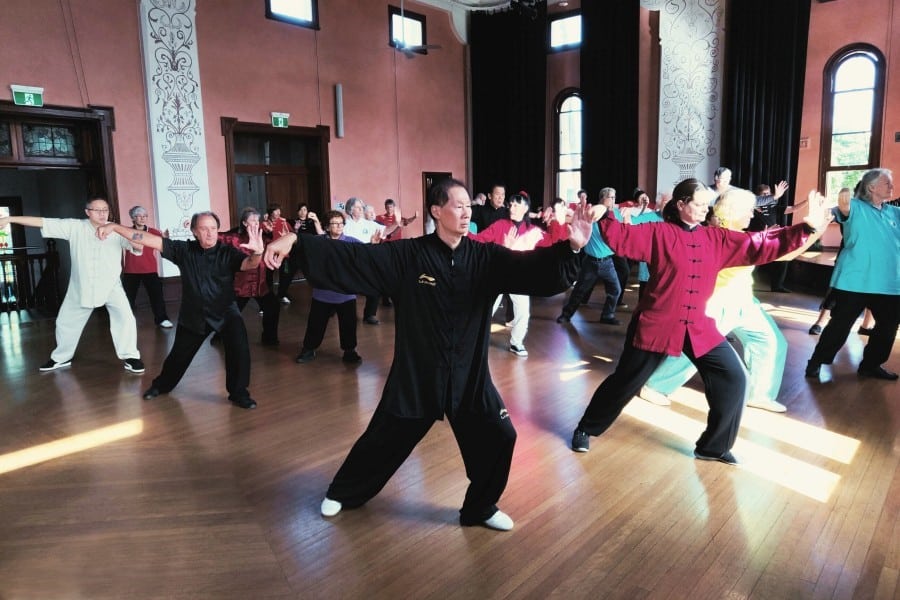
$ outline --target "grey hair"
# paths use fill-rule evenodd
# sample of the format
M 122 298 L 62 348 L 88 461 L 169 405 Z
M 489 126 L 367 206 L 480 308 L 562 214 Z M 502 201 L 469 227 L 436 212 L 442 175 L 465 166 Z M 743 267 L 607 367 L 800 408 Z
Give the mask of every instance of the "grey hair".
M 892 171 L 884 168 L 875 168 L 864 173 L 856 187 L 854 195 L 860 199 L 871 202 L 872 196 L 869 187 L 877 182 L 881 177 L 892 177 Z
M 352 210 L 354 206 L 358 203 L 364 208 L 365 206 L 361 199 L 354 197 L 350 197 L 345 204 L 345 211 L 347 215 L 351 215 Z
M 134 219 L 139 213 L 148 214 L 147 210 L 141 205 L 136 205 L 131 208 L 128 213 L 130 218 Z

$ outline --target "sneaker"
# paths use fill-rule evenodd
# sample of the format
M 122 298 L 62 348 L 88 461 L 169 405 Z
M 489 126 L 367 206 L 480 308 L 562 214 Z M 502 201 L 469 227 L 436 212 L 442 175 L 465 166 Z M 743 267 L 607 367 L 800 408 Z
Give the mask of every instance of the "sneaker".
M 362 362 L 362 358 L 355 350 L 348 350 L 343 353 L 342 362 L 350 364 L 358 364 Z
M 285 305 L 289 305 L 291 304 L 291 300 L 287 297 L 286 296 L 281 298 L 281 303 Z
M 718 461 L 733 466 L 739 465 L 738 459 L 729 451 L 727 451 L 721 455 L 713 455 L 704 453 L 698 450 L 694 450 L 694 456 L 696 459 L 710 461 Z
M 570 317 L 563 314 L 562 314 L 556 318 L 556 322 L 561 324 L 570 322 Z
M 576 429 L 573 434 L 571 445 L 572 450 L 576 452 L 589 452 L 589 434 L 579 429 Z
M 150 400 L 157 397 L 161 394 L 160 390 L 156 387 L 152 386 L 143 393 L 142 398 L 146 400 Z
M 638 395 L 638 397 L 653 404 L 660 406 L 667 406 L 671 405 L 671 402 L 667 395 L 661 393 L 645 385 L 641 389 Z
M 815 325 L 811 326 L 808 332 L 811 335 L 817 335 L 821 334 L 823 329 L 822 326 L 821 326 L 817 324 L 813 324 Z
M 320 512 L 323 517 L 332 517 L 338 514 L 342 509 L 342 503 L 325 497 L 322 502 L 320 508 Z
M 524 346 L 519 346 L 512 344 L 509 347 L 509 351 L 514 354 L 521 357 L 528 357 L 528 352 Z
M 139 374 L 145 372 L 145 365 L 140 359 L 136 358 L 129 358 L 124 361 L 124 369 L 130 372 Z
M 71 365 L 71 360 L 67 361 L 60 362 L 56 362 L 51 359 L 39 367 L 39 371 L 44 372 L 53 371 L 62 368 L 67 367 Z
M 513 529 L 514 523 L 512 519 L 504 512 L 498 509 L 491 517 L 483 522 L 483 526 L 500 531 L 509 531 Z
M 600 323 L 608 325 L 620 325 L 622 324 L 620 320 L 613 316 L 614 317 L 604 317 L 600 319 Z
M 368 316 L 364 318 L 364 323 L 371 325 L 377 325 L 381 322 L 374 316 Z
M 758 401 L 752 400 L 747 401 L 747 406 L 777 413 L 783 413 L 787 411 L 786 406 L 776 401 L 767 399 L 759 400 Z
M 302 347 L 300 352 L 295 359 L 295 363 L 302 364 L 307 363 L 313 361 L 316 357 L 316 352 L 313 350 L 309 350 Z
M 168 329 L 173 327 L 173 323 L 169 320 L 165 319 L 158 324 L 160 328 Z

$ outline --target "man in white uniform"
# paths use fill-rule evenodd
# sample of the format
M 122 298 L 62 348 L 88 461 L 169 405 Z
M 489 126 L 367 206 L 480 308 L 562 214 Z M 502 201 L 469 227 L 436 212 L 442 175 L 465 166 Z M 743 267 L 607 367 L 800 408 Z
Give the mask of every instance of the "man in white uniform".
M 123 249 L 139 255 L 142 249 L 133 247 L 130 242 L 119 236 L 113 236 L 105 240 L 98 239 L 96 229 L 107 222 L 110 207 L 104 198 L 91 197 L 84 210 L 88 219 L 66 219 L 20 216 L 0 217 L 0 228 L 9 223 L 41 228 L 42 237 L 64 239 L 70 243 L 71 273 L 68 290 L 60 308 L 56 322 L 56 336 L 57 346 L 46 363 L 40 367 L 40 371 L 50 371 L 69 366 L 84 327 L 94 309 L 106 305 L 110 320 L 110 329 L 117 356 L 124 361 L 124 370 L 142 374 L 145 368 L 136 345 L 136 322 L 120 280 Z

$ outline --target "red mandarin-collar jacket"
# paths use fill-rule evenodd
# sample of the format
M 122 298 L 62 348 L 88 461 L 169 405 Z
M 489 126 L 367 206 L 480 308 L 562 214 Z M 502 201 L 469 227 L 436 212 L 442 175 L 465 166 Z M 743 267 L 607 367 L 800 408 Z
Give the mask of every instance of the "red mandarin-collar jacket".
M 685 224 L 661 222 L 629 226 L 621 223 L 610 215 L 599 222 L 603 237 L 616 254 L 649 263 L 650 277 L 633 318 L 637 320 L 633 344 L 637 349 L 676 356 L 681 353 L 687 337 L 696 356 L 702 356 L 725 340 L 712 319 L 705 314 L 706 304 L 713 292 L 719 270 L 729 267 L 755 265 L 770 262 L 802 246 L 809 236 L 809 228 L 804 224 L 752 233 L 738 232 L 716 227 L 695 226 L 692 230 Z
M 523 244 L 512 249 L 521 251 L 533 249 L 537 247 L 548 247 L 557 242 L 568 239 L 568 228 L 555 221 L 551 222 L 547 232 L 536 226 L 522 222 L 516 224 L 512 220 L 504 218 L 496 221 L 482 231 L 468 234 L 468 237 L 479 242 L 503 245 L 507 234 L 513 226 L 517 227 L 517 237 L 523 239 Z
M 265 264 L 261 261 L 257 269 L 236 272 L 234 276 L 234 292 L 237 297 L 249 298 L 265 296 L 269 290 L 266 280 L 266 271 Z M 236 248 L 245 254 L 250 255 L 252 251 L 240 247 L 240 244 L 249 242 L 249 238 L 246 234 L 242 235 L 234 231 L 219 233 L 219 242 Z

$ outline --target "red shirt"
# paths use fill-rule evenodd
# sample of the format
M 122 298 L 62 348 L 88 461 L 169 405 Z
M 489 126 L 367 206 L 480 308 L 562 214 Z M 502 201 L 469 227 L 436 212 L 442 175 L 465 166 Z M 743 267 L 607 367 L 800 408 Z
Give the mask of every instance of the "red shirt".
M 247 298 L 265 296 L 268 292 L 268 288 L 266 280 L 266 270 L 264 262 L 260 262 L 258 269 L 243 271 L 239 271 L 234 274 L 234 292 L 237 297 L 242 297 Z M 242 236 L 236 232 L 232 232 L 219 233 L 219 241 L 225 245 L 232 246 L 245 254 L 250 255 L 251 251 L 245 248 L 241 248 L 239 244 L 246 243 L 250 240 L 246 235 Z
M 632 346 L 639 349 L 676 356 L 681 354 L 687 335 L 696 356 L 701 356 L 725 340 L 712 319 L 705 314 L 706 303 L 712 295 L 719 270 L 728 267 L 753 265 L 771 262 L 803 245 L 809 236 L 806 226 L 802 225 L 751 233 L 738 232 L 716 227 L 697 226 L 692 229 L 674 223 L 660 222 L 628 226 L 610 216 L 599 221 L 603 237 L 616 254 L 648 263 L 650 278 L 633 317 L 637 322 Z
M 396 215 L 389 215 L 386 213 L 376 217 L 375 221 L 380 224 L 385 226 L 387 229 L 397 224 Z M 402 239 L 402 223 L 394 231 L 385 238 L 385 241 L 393 241 Z
M 136 255 L 130 252 L 124 252 L 123 269 L 123 273 L 130 274 L 137 274 L 158 273 L 158 264 L 155 250 L 145 246 L 141 255 Z M 158 230 L 147 226 L 143 231 L 162 237 L 162 233 Z
M 517 240 L 521 241 L 511 248 L 515 250 L 529 250 L 539 247 L 548 247 L 559 241 L 568 239 L 568 231 L 565 226 L 552 228 L 547 232 L 533 225 L 526 225 L 523 221 L 517 225 Z M 471 239 L 485 243 L 494 243 L 503 246 L 508 233 L 516 224 L 509 219 L 500 219 L 481 232 L 467 234 Z

